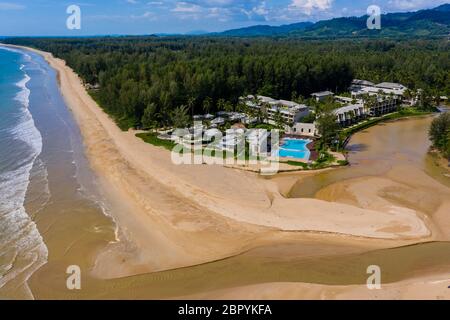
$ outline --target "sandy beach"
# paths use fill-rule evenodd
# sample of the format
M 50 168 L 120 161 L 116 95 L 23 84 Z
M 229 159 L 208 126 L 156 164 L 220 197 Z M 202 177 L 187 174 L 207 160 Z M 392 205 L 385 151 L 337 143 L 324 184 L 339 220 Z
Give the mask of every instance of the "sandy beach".
M 113 207 L 114 219 L 118 225 L 120 241 L 111 243 L 98 253 L 91 273 L 96 278 L 111 279 L 202 264 L 236 255 L 251 249 L 270 244 L 295 241 L 309 234 L 330 239 L 334 237 L 356 247 L 387 248 L 429 241 L 446 241 L 450 240 L 449 189 L 427 177 L 408 177 L 408 166 L 397 168 L 385 176 L 353 179 L 333 184 L 322 189 L 315 198 L 305 199 L 285 197 L 299 176 L 312 173 L 297 173 L 294 177 L 287 175 L 266 180 L 253 173 L 218 166 L 196 165 L 173 165 L 167 150 L 147 144 L 135 136 L 135 131 L 122 132 L 88 94 L 79 78 L 64 62 L 48 53 L 26 48 L 42 55 L 58 73 L 61 91 L 80 128 L 89 161 Z M 294 283 L 277 283 L 261 284 L 189 296 L 195 298 L 322 298 L 329 299 L 360 298 L 450 298 L 448 291 L 442 291 L 443 282 L 449 277 L 441 272 L 432 277 L 420 277 L 389 285 L 383 292 L 368 292 L 365 286 L 331 286 Z M 423 190 L 435 190 L 432 196 Z M 416 187 L 418 179 L 422 187 Z

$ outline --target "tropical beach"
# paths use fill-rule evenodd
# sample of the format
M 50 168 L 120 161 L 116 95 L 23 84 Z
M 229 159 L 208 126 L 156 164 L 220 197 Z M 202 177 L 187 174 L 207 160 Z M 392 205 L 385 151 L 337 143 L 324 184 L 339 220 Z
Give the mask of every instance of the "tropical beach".
M 450 263 L 448 252 L 449 216 L 449 188 L 428 175 L 430 169 L 423 165 L 429 146 L 426 129 L 431 121 L 430 117 L 406 120 L 379 125 L 354 136 L 349 144 L 351 167 L 312 173 L 281 174 L 270 179 L 260 177 L 256 174 L 217 166 L 173 165 L 167 150 L 150 145 L 137 138 L 134 131 L 122 132 L 87 93 L 79 77 L 60 60 L 48 53 L 32 50 L 43 57 L 57 73 L 60 90 L 80 129 L 86 154 L 118 229 L 116 241 L 113 234 L 114 227 L 108 222 L 109 232 L 77 244 L 89 252 L 83 259 L 74 250 L 69 260 L 81 259 L 89 274 L 88 289 L 78 293 L 68 293 L 65 289 L 65 258 L 56 252 L 64 249 L 52 250 L 52 238 L 60 243 L 58 230 L 47 229 L 43 236 L 50 253 L 49 262 L 32 275 L 28 283 L 36 298 L 77 297 L 125 297 L 132 289 L 136 298 L 171 298 L 189 296 L 206 298 L 223 297 L 234 293 L 245 298 L 332 298 L 326 292 L 337 290 L 345 297 L 373 297 L 370 292 L 354 286 L 334 287 L 294 284 L 278 284 L 265 272 L 261 272 L 261 279 L 249 279 L 249 287 L 242 287 L 246 281 L 231 278 L 217 287 L 202 287 L 198 282 L 190 292 L 165 283 L 167 294 L 156 295 L 144 285 L 153 283 L 158 275 L 177 278 L 177 271 L 164 271 L 186 267 L 193 276 L 202 269 L 213 270 L 226 258 L 235 263 L 259 255 L 275 263 L 274 268 L 283 268 L 274 261 L 284 260 L 301 261 L 316 256 L 319 264 L 322 257 L 335 257 L 333 264 L 341 259 L 357 259 L 358 255 L 393 248 L 417 248 L 416 261 L 429 258 L 421 255 L 422 248 L 437 246 L 436 250 L 424 250 L 430 254 L 436 254 L 430 265 L 419 267 L 421 262 L 411 263 L 418 269 L 408 275 L 400 270 L 392 277 L 385 298 L 397 291 L 397 297 L 427 298 L 448 297 L 448 293 L 439 291 Z M 347 285 L 365 282 L 366 273 L 363 267 L 361 273 L 342 281 Z M 310 275 L 311 283 L 337 284 L 319 271 L 318 278 Z M 281 280 L 308 283 L 308 279 L 296 279 L 294 273 Z M 436 288 L 426 297 L 421 293 L 425 288 Z M 141 285 L 137 289 L 131 276 L 137 276 Z M 309 196 L 302 197 L 307 180 Z M 413 149 L 408 148 L 407 141 L 415 141 Z M 36 224 L 42 229 L 46 225 L 38 219 Z M 304 249 L 306 243 L 308 248 L 317 248 L 317 253 Z M 113 286 L 120 289 L 102 291 Z M 280 245 L 284 250 L 273 250 Z M 209 294 L 224 288 L 228 290 Z
M 346 316 L 375 309 L 358 303 L 335 304 L 318 309 L 307 300 L 450 300 L 450 4 L 444 0 L 422 1 L 379 0 L 376 4 L 341 0 L 113 1 L 87 0 L 76 5 L 54 0 L 38 1 L 0 1 L 0 201 L 0 303 L 36 315 L 41 304 L 47 314 L 54 305 L 34 303 L 32 308 L 20 308 L 6 300 L 77 300 L 115 300 L 96 309 L 104 316 L 107 311 L 129 317 L 140 308 L 122 308 L 120 300 L 146 300 L 144 314 L 183 319 L 261 317 L 289 318 L 310 308 L 337 316 L 341 305 Z M 61 314 L 94 314 L 73 304 Z M 418 302 L 401 308 L 402 316 L 422 307 Z M 377 301 L 375 314 L 387 310 Z

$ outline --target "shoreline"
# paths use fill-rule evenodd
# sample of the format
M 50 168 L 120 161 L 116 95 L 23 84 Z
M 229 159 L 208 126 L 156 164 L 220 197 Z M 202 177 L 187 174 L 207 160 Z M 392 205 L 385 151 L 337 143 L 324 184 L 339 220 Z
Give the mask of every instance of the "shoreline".
M 40 54 L 57 72 L 60 89 L 68 106 L 73 113 L 82 133 L 88 159 L 94 171 L 99 175 L 101 184 L 116 208 L 114 217 L 124 236 L 130 240 L 111 245 L 99 255 L 93 272 L 94 276 L 107 279 L 191 266 L 229 257 L 268 243 L 276 243 L 277 239 L 295 240 L 302 233 L 328 233 L 346 238 L 351 242 L 354 237 L 364 239 L 382 247 L 394 243 L 415 243 L 433 240 L 435 236 L 419 216 L 411 212 L 401 212 L 387 213 L 343 204 L 312 199 L 284 199 L 279 190 L 279 185 L 265 181 L 253 174 L 216 166 L 184 166 L 176 167 L 168 161 L 169 152 L 149 145 L 134 136 L 134 131 L 122 132 L 86 92 L 78 76 L 59 59 L 54 58 L 51 54 L 29 48 L 19 47 Z M 135 248 L 127 248 L 128 243 L 133 243 Z M 396 220 L 396 223 L 386 223 L 385 220 Z M 111 268 L 116 263 L 121 267 Z M 297 212 L 300 205 L 303 212 Z M 340 212 L 339 217 L 333 212 Z

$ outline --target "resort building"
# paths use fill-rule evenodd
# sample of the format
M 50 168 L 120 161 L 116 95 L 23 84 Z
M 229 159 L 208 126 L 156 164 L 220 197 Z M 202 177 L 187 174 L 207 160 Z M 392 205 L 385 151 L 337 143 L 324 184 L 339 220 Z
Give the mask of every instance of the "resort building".
M 225 119 L 221 117 L 218 117 L 216 118 L 211 121 L 211 125 L 213 126 L 217 126 L 225 124 Z
M 300 119 L 309 115 L 310 111 L 308 106 L 291 101 L 283 100 L 277 100 L 270 97 L 262 96 L 259 95 L 255 97 L 251 95 L 240 99 L 244 100 L 247 106 L 260 110 L 264 107 L 266 114 L 266 118 L 264 121 L 271 124 L 275 124 L 276 117 L 281 115 L 281 119 L 287 124 L 292 124 L 299 121 Z
M 375 86 L 378 88 L 384 91 L 387 90 L 389 94 L 390 93 L 392 92 L 394 94 L 401 96 L 403 96 L 405 92 L 408 89 L 404 85 L 396 83 L 384 82 L 377 85 Z
M 414 101 L 404 101 L 404 96 L 407 89 L 404 85 L 396 83 L 385 82 L 378 84 L 374 84 L 368 81 L 355 79 L 350 88 L 352 98 L 364 101 L 368 116 L 380 116 L 384 114 L 396 111 L 401 103 L 410 104 L 414 104 Z M 376 97 L 370 104 L 367 97 Z
M 357 90 L 358 88 L 367 87 L 371 87 L 375 86 L 375 84 L 369 81 L 365 80 L 354 79 L 352 82 L 351 89 Z
M 203 115 L 194 115 L 193 118 L 194 121 L 209 120 L 210 120 L 214 119 L 214 115 L 210 114 L 205 114 Z
M 352 97 L 360 97 L 364 95 L 379 95 L 394 96 L 398 99 L 403 98 L 404 94 L 407 89 L 404 85 L 396 83 L 385 82 L 378 84 L 374 84 L 368 81 L 355 79 L 352 83 L 350 89 Z
M 378 96 L 374 104 L 368 107 L 366 102 L 366 108 L 367 106 L 369 116 L 373 116 L 376 117 L 389 113 L 396 111 L 401 101 L 402 100 L 397 97 L 380 97 Z
M 344 105 L 360 103 L 362 103 L 362 100 L 360 99 L 356 99 L 352 97 L 336 96 L 334 98 L 335 101 L 340 103 Z
M 337 121 L 340 125 L 345 126 L 347 126 L 359 121 L 363 119 L 367 116 L 366 110 L 363 104 L 353 104 L 355 105 L 350 105 L 339 108 L 333 111 L 333 112 L 337 117 Z
M 329 97 L 333 97 L 334 95 L 334 93 L 330 91 L 321 91 L 323 92 L 319 92 L 311 94 L 311 96 L 315 98 L 317 102 L 320 102 L 325 100 Z
M 319 135 L 318 130 L 315 124 L 313 123 L 295 123 L 293 127 L 288 131 L 289 134 L 293 134 L 301 136 L 314 137 L 320 136 Z

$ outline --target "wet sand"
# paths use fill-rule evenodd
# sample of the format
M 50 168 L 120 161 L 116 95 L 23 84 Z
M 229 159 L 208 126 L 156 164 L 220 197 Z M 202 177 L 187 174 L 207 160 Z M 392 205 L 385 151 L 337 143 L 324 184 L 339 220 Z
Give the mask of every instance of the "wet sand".
M 322 283 L 328 285 L 360 283 L 365 270 L 360 268 L 347 277 L 340 277 L 340 271 L 345 271 L 347 265 L 340 265 L 336 254 L 350 255 L 356 262 L 362 253 L 370 254 L 374 250 L 445 238 L 446 227 L 445 203 L 432 203 L 432 214 L 410 204 L 399 204 L 410 190 L 405 191 L 394 200 L 379 196 L 379 192 L 391 187 L 395 188 L 394 179 L 405 174 L 401 169 L 409 170 L 407 166 L 395 169 L 380 180 L 367 179 L 371 189 L 358 193 L 364 186 L 364 180 L 351 182 L 362 184 L 361 188 L 347 192 L 325 191 L 315 199 L 286 199 L 279 193 L 290 189 L 283 184 L 287 177 L 264 180 L 251 174 L 219 167 L 197 166 L 173 166 L 168 160 L 166 151 L 146 144 L 134 137 L 134 132 L 122 133 L 83 90 L 78 78 L 61 61 L 41 52 L 59 73 L 61 90 L 81 129 L 88 158 L 111 205 L 114 218 L 120 227 L 121 242 L 106 245 L 105 237 L 94 240 L 82 236 L 71 244 L 49 246 L 50 253 L 55 258 L 35 274 L 29 282 L 36 298 L 170 298 L 259 283 L 299 281 Z M 422 250 L 420 246 L 409 252 L 398 249 L 419 262 L 403 268 L 394 268 L 390 281 L 397 281 L 420 274 L 448 268 L 448 246 L 433 250 Z M 72 265 L 83 261 L 84 287 L 80 292 L 70 292 L 65 287 L 65 269 L 70 260 Z M 317 266 L 326 265 L 325 270 L 314 275 L 307 272 L 299 279 L 296 264 L 311 260 L 311 253 L 298 248 L 310 248 L 327 258 L 328 264 L 318 261 Z M 419 176 L 419 181 L 409 182 L 438 190 L 444 198 L 449 189 L 437 187 L 433 178 Z M 61 231 L 49 227 L 44 240 L 56 244 Z M 267 260 L 256 260 L 253 255 L 257 250 L 272 252 Z M 273 247 L 290 242 L 289 250 L 273 253 Z M 76 228 L 84 230 L 88 214 Z M 298 176 L 289 176 L 290 184 L 297 184 Z M 334 269 L 335 281 L 327 280 Z M 209 262 L 243 253 L 248 252 L 229 259 Z M 306 264 L 305 270 L 313 270 L 316 266 Z M 380 166 L 380 172 L 385 172 L 385 160 Z M 272 277 L 280 273 L 285 276 L 280 278 Z M 390 256 L 383 253 L 378 260 Z M 402 188 L 409 181 L 400 181 Z M 423 261 L 429 261 L 426 267 L 422 268 Z M 248 272 L 239 272 L 248 265 Z M 418 130 L 423 130 L 423 124 L 418 126 Z M 378 159 L 368 159 L 376 164 Z M 316 234 L 304 234 L 313 230 Z M 437 253 L 427 257 L 428 252 Z M 278 297 L 275 290 L 272 298 Z M 344 187 L 328 185 L 338 189 Z M 195 267 L 179 268 L 199 264 Z M 293 256 L 287 253 L 299 252 Z M 161 271 L 176 268 L 174 271 Z M 208 278 L 210 272 L 214 279 Z

